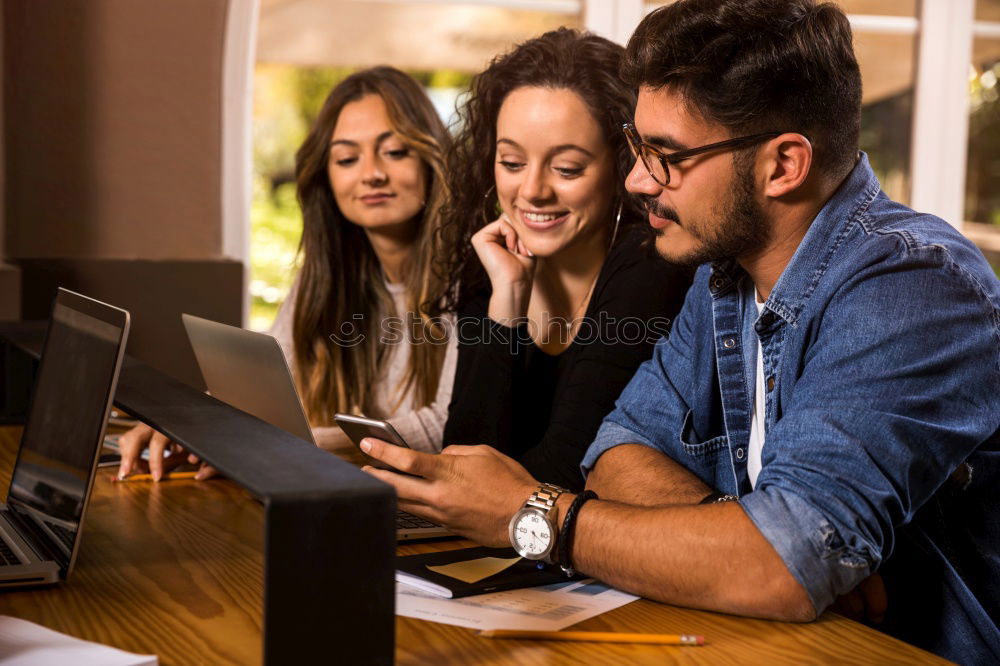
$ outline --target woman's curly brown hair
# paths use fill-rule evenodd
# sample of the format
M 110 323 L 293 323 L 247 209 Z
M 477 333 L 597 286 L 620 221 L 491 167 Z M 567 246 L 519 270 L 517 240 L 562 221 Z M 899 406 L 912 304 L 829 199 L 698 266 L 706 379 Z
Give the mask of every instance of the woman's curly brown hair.
M 584 100 L 616 154 L 617 200 L 623 204 L 620 227 L 635 223 L 642 215 L 640 205 L 625 191 L 624 182 L 634 160 L 621 128 L 623 122 L 631 120 L 637 95 L 620 78 L 619 69 L 624 57 L 624 47 L 596 35 L 562 27 L 525 42 L 493 60 L 487 69 L 474 78 L 469 94 L 459 111 L 459 131 L 447 154 L 450 200 L 445 204 L 436 241 L 437 267 L 445 292 L 426 307 L 434 311 L 457 311 L 467 298 L 479 292 L 486 285 L 486 276 L 471 245 L 471 236 L 495 216 L 497 202 L 494 187 L 494 164 L 497 119 L 502 103 L 511 92 L 524 86 L 572 90 Z

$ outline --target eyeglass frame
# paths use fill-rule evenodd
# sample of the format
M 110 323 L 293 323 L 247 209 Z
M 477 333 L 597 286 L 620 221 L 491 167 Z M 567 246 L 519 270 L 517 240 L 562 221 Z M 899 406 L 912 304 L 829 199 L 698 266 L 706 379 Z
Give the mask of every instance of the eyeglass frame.
M 733 147 L 756 141 L 761 141 L 779 136 L 784 132 L 774 131 L 734 138 L 698 147 L 670 153 L 664 153 L 652 144 L 642 141 L 633 123 L 625 121 L 622 125 L 622 130 L 633 153 L 642 163 L 647 172 L 653 180 L 663 187 L 667 187 L 670 182 L 670 166 L 704 153 L 719 149 Z M 665 182 L 661 182 L 653 173 L 646 159 L 643 149 L 647 150 L 655 155 L 661 163 L 665 176 Z

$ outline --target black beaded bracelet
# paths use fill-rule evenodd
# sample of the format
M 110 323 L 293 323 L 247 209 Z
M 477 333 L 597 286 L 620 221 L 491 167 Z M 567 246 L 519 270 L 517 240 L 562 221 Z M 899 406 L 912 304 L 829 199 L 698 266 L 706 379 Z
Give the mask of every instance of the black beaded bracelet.
M 598 499 L 597 494 L 591 490 L 586 490 L 577 495 L 567 511 L 560 531 L 558 549 L 558 564 L 568 578 L 574 576 L 576 572 L 572 566 L 570 555 L 575 528 L 576 519 L 580 509 L 584 503 L 592 499 Z

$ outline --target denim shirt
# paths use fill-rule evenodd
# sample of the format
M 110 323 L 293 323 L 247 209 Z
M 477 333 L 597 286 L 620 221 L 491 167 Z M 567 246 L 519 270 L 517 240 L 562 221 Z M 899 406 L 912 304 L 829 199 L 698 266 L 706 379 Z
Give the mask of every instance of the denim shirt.
M 882 630 L 962 663 L 1000 662 L 1000 337 L 1000 284 L 979 250 L 940 218 L 917 213 L 885 197 L 864 153 L 856 166 L 816 217 L 758 316 L 750 278 L 734 260 L 701 267 L 670 334 L 658 342 L 653 358 L 641 366 L 601 426 L 581 465 L 586 475 L 603 452 L 621 443 L 638 443 L 661 450 L 717 490 L 740 496 L 740 505 L 806 591 L 818 613 L 878 569 L 887 585 L 889 607 Z M 766 392 L 762 468 L 753 489 L 747 471 L 758 339 L 762 349 Z

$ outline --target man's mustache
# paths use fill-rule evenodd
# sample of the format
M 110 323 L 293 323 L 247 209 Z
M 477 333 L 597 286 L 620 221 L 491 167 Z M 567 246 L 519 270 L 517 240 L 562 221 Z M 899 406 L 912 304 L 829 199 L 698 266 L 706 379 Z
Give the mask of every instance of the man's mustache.
M 675 210 L 661 204 L 655 197 L 648 195 L 639 195 L 642 206 L 650 213 L 662 219 L 670 220 L 676 223 L 680 224 L 679 216 Z

